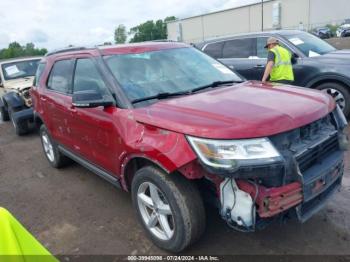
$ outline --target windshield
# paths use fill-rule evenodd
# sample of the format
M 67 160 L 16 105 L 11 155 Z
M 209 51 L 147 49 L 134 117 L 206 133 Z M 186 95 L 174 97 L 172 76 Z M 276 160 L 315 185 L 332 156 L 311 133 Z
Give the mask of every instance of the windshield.
M 305 33 L 301 33 L 299 34 L 289 35 L 285 35 L 286 38 L 303 53 L 308 57 L 312 57 L 322 55 L 336 50 L 335 48 L 323 40 L 311 34 Z
M 225 66 L 194 48 L 177 48 L 134 54 L 129 54 L 105 56 L 107 64 L 128 97 L 131 101 L 163 93 L 185 92 L 204 85 L 207 85 L 216 81 L 242 81 L 241 78 Z
M 29 60 L 23 61 L 13 62 L 2 64 L 2 69 L 3 75 L 5 80 L 10 80 L 27 77 L 34 76 L 39 63 L 40 59 L 36 59 L 34 60 Z

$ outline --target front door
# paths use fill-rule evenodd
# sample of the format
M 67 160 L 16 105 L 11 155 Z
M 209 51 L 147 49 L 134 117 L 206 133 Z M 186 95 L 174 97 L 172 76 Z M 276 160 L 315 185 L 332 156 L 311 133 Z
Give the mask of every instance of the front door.
M 114 106 L 107 107 L 85 108 L 78 108 L 71 105 L 72 119 L 71 129 L 74 151 L 86 160 L 101 167 L 107 171 L 116 174 L 117 170 L 119 155 L 120 155 L 118 143 L 119 139 L 119 134 L 113 120 L 117 114 L 118 109 Z M 73 94 L 80 91 L 94 90 L 100 92 L 103 97 L 111 95 L 103 78 L 93 58 L 85 57 L 76 60 L 73 82 Z

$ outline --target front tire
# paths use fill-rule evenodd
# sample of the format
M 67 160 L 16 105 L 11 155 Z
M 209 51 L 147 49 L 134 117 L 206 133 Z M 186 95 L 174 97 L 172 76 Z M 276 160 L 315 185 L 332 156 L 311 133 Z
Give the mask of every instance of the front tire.
M 342 110 L 345 116 L 349 116 L 350 112 L 350 93 L 349 88 L 347 88 L 343 85 L 337 83 L 333 83 L 331 82 L 329 83 L 324 83 L 317 87 L 317 89 L 322 90 L 333 97 L 339 106 Z
M 69 158 L 68 158 L 60 152 L 58 148 L 56 143 L 54 142 L 49 134 L 47 129 L 45 125 L 41 125 L 40 130 L 40 136 L 42 144 L 43 149 L 46 157 L 50 164 L 55 168 L 60 168 L 67 165 L 67 164 L 71 162 Z
M 187 180 L 180 175 L 174 174 L 169 175 L 154 167 L 148 166 L 137 171 L 132 182 L 132 196 L 133 204 L 137 211 L 138 218 L 149 236 L 158 247 L 171 252 L 179 252 L 195 242 L 204 232 L 206 219 L 203 201 L 197 188 L 192 182 Z
M 29 129 L 28 122 L 26 121 L 20 121 L 20 122 L 15 119 L 13 115 L 15 111 L 12 109 L 10 110 L 9 111 L 9 117 L 13 125 L 16 135 L 21 136 L 26 134 L 29 133 Z

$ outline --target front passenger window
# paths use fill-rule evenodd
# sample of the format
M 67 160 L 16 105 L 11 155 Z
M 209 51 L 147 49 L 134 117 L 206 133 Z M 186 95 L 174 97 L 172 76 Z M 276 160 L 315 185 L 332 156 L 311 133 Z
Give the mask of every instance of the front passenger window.
M 94 63 L 91 59 L 87 58 L 78 59 L 76 65 L 75 73 L 74 78 L 73 92 L 86 91 L 90 90 L 95 91 L 102 94 L 103 96 L 108 94 L 108 90 L 106 85 L 101 75 L 97 69 Z

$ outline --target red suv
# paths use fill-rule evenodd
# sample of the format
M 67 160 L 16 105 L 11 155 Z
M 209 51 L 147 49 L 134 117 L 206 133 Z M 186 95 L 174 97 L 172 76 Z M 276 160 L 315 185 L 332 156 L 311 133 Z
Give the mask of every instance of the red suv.
M 32 90 L 35 120 L 40 129 L 41 140 L 46 157 L 52 166 L 58 168 L 66 164 L 72 159 L 124 190 L 131 191 L 133 202 L 139 218 L 149 237 L 161 248 L 177 253 L 196 241 L 204 231 L 206 220 L 204 201 L 215 204 L 220 215 L 229 226 L 240 231 L 251 232 L 264 226 L 275 218 L 293 214 L 302 222 L 311 217 L 340 186 L 343 174 L 343 151 L 347 146 L 347 139 L 344 130 L 347 124 L 344 116 L 331 97 L 317 91 L 290 86 L 265 84 L 256 81 L 244 82 L 240 76 L 225 66 L 196 49 L 181 43 L 147 43 L 91 48 L 77 48 L 61 50 L 48 54 L 39 64 L 36 83 Z

